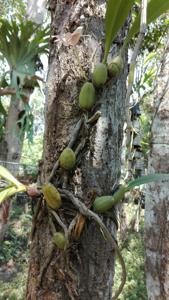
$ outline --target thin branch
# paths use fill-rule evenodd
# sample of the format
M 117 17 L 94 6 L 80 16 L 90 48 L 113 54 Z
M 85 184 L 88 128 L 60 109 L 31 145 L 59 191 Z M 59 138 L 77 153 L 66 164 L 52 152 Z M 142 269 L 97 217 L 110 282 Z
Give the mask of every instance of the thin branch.
M 44 83 L 45 82 L 43 78 L 39 76 L 35 75 L 34 75 L 30 77 L 32 78 L 30 79 L 34 80 L 38 80 L 43 82 Z
M 69 191 L 64 189 L 58 189 L 62 196 L 63 196 L 71 200 L 71 201 L 81 214 L 89 218 L 92 218 L 99 226 L 101 228 L 104 235 L 108 242 L 111 244 L 115 251 L 117 255 L 122 268 L 122 276 L 121 283 L 118 289 L 112 299 L 113 300 L 117 299 L 121 292 L 122 292 L 124 285 L 126 281 L 126 270 L 124 261 L 119 249 L 119 248 L 116 242 L 107 228 L 98 215 L 86 207 L 86 205 L 80 201 Z
M 41 197 L 38 201 L 37 205 L 32 221 L 32 227 L 30 235 L 30 241 L 33 241 L 34 236 L 37 224 L 37 220 L 41 207 L 42 203 L 42 199 Z
M 52 244 L 47 257 L 43 265 L 42 266 L 41 271 L 40 269 L 40 273 L 38 277 L 38 287 L 40 287 L 42 283 L 43 276 L 49 265 L 52 259 L 54 250 L 55 250 L 55 246 L 56 245 Z M 58 257 L 57 260 L 59 257 L 58 255 Z
M 0 96 L 9 95 L 15 95 L 16 94 L 16 90 L 14 88 L 10 88 L 6 87 L 7 88 L 0 88 Z
M 71 233 L 76 224 L 78 217 L 78 215 L 76 215 L 72 220 L 70 223 L 68 230 L 68 236 L 71 236 Z
M 96 111 L 94 115 L 90 116 L 92 117 L 90 118 L 86 121 L 87 124 L 91 124 L 95 122 L 100 118 L 101 114 L 101 112 L 100 111 Z
M 48 181 L 50 182 L 54 176 L 57 169 L 58 169 L 59 165 L 59 160 L 57 160 L 53 167 L 53 168 L 49 176 Z
M 57 222 L 61 227 L 64 231 L 65 237 L 67 241 L 68 239 L 68 230 L 66 226 L 62 221 L 59 216 L 54 210 L 50 209 L 49 208 L 49 212 L 53 215 Z
M 84 117 L 82 117 L 77 123 L 74 129 L 68 145 L 67 147 L 72 148 L 74 145 L 77 139 L 79 132 L 84 121 Z

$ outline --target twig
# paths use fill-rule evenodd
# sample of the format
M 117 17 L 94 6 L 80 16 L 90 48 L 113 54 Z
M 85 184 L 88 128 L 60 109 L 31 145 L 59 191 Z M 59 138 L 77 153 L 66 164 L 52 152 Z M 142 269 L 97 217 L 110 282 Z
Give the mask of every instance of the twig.
M 49 212 L 53 215 L 57 222 L 62 228 L 63 229 L 65 234 L 65 237 L 68 241 L 68 230 L 66 226 L 62 221 L 58 215 L 54 210 L 50 209 L 49 208 Z
M 142 42 L 146 31 L 147 9 L 147 0 L 142 0 L 141 5 L 141 15 L 140 30 L 135 46 L 133 52 L 130 64 L 129 79 L 128 85 L 125 102 L 126 110 L 126 117 L 127 125 L 130 129 L 132 127 L 131 124 L 129 112 L 129 101 L 132 90 L 133 83 L 134 79 L 134 71 L 137 58 Z
M 83 138 L 81 142 L 80 142 L 75 150 L 75 152 L 76 158 L 77 156 L 81 150 L 82 150 L 85 145 L 86 141 L 86 138 Z
M 77 123 L 73 131 L 70 141 L 68 145 L 69 148 L 72 148 L 74 146 L 75 142 L 77 139 L 79 132 L 84 121 L 84 117 L 82 115 L 82 117 Z
M 86 121 L 87 124 L 91 124 L 95 122 L 100 118 L 101 114 L 101 112 L 100 111 L 96 111 L 94 115 Z
M 46 260 L 45 261 L 45 262 L 42 267 L 42 268 L 38 277 L 38 287 L 42 286 L 41 285 L 43 276 L 49 265 L 52 259 L 54 248 L 55 250 L 55 246 L 56 245 L 52 244 L 49 254 Z
M 121 292 L 122 292 L 124 285 L 126 281 L 126 270 L 124 261 L 119 249 L 119 248 L 116 242 L 107 228 L 98 215 L 86 207 L 86 205 L 77 199 L 70 191 L 62 189 L 58 189 L 61 194 L 62 195 L 70 199 L 71 201 L 81 214 L 89 218 L 91 218 L 99 225 L 103 232 L 105 237 L 110 244 L 112 245 L 117 255 L 122 268 L 122 276 L 121 283 L 118 289 L 112 299 L 113 300 L 117 299 Z
M 30 235 L 30 239 L 32 242 L 35 233 L 36 227 L 36 223 L 37 219 L 40 209 L 41 208 L 42 198 L 40 198 L 37 205 L 35 213 L 32 220 L 32 227 Z
M 49 222 L 53 236 L 56 232 L 56 229 L 52 219 L 52 217 L 49 213 Z
M 68 230 L 68 236 L 70 236 L 73 229 L 76 224 L 78 217 L 78 215 L 76 215 L 72 220 L 69 225 Z
M 55 163 L 53 168 L 49 176 L 48 181 L 50 182 L 54 176 L 57 169 L 58 169 L 59 165 L 59 160 L 57 160 L 56 163 Z
M 9 95 L 15 95 L 16 94 L 16 90 L 13 88 L 9 88 L 5 87 L 7 88 L 0 88 L 0 96 Z

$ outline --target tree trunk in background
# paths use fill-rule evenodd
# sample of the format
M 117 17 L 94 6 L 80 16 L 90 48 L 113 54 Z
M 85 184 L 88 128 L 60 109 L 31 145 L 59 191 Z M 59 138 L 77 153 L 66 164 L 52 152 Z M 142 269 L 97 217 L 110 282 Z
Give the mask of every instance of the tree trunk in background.
M 38 24 L 42 24 L 47 13 L 46 7 L 47 3 L 47 0 L 40 0 L 36 1 L 34 0 L 31 0 L 27 1 L 27 18 Z
M 145 236 L 146 258 L 146 274 L 148 298 L 150 300 L 165 300 L 169 299 L 169 195 L 169 185 L 167 181 L 166 183 L 157 183 L 150 186 L 146 191 L 147 192 L 145 210 Z M 169 94 L 169 85 L 167 86 L 169 82 L 169 39 L 168 41 L 168 45 L 162 65 L 161 71 L 159 75 L 154 97 L 154 104 L 156 111 L 152 127 L 152 138 L 151 149 L 149 159 L 148 173 L 169 173 L 169 100 L 168 102 Z
M 5 139 L 7 147 L 6 156 L 6 161 L 9 162 L 19 163 L 21 156 L 22 149 L 23 143 L 23 139 L 21 139 L 20 134 L 20 129 L 17 123 L 18 119 L 19 112 L 23 110 L 23 103 L 14 96 L 12 96 L 9 108 L 8 113 L 5 130 Z M 6 167 L 12 172 L 14 176 L 17 175 L 18 168 L 18 164 L 14 165 L 7 164 Z
M 46 180 L 61 152 L 68 145 L 74 126 L 83 114 L 78 105 L 78 97 L 80 89 L 85 80 L 82 72 L 86 73 L 87 78 L 91 79 L 91 69 L 93 65 L 101 60 L 103 54 L 102 50 L 103 40 L 103 18 L 105 11 L 105 1 L 96 1 L 78 0 L 60 2 L 50 1 L 50 7 L 52 15 L 52 36 L 57 35 L 58 41 L 51 44 L 49 65 L 48 84 L 46 107 L 46 126 L 44 144 L 42 182 Z M 86 220 L 85 226 L 79 239 L 75 241 L 71 239 L 70 247 L 66 253 L 60 252 L 56 247 L 53 249 L 52 235 L 46 206 L 43 201 L 36 221 L 36 227 L 33 233 L 33 238 L 31 246 L 31 254 L 26 295 L 26 299 L 63 300 L 73 299 L 86 300 L 111 300 L 114 270 L 114 255 L 112 247 L 107 243 L 98 227 L 92 220 Z M 101 116 L 97 122 L 86 132 L 83 126 L 73 149 L 75 150 L 87 133 L 87 141 L 77 156 L 77 163 L 75 172 L 69 173 L 68 180 L 64 183 L 64 176 L 59 169 L 53 182 L 56 186 L 61 187 L 66 184 L 68 189 L 82 201 L 87 204 L 94 195 L 106 195 L 111 194 L 113 185 L 118 182 L 120 175 L 121 161 L 120 163 L 124 112 L 125 87 L 127 72 L 127 63 L 125 63 L 125 70 L 118 79 L 112 79 L 101 89 L 97 90 L 97 104 L 89 116 L 99 109 Z M 84 27 L 84 35 L 76 47 L 67 47 L 63 45 L 60 35 L 64 32 L 73 32 L 79 25 Z M 63 199 L 62 209 L 58 212 L 64 223 L 68 226 L 78 211 L 68 201 Z M 117 233 L 112 213 L 104 216 L 103 220 L 113 235 Z M 55 221 L 57 232 L 62 230 Z
M 12 95 L 9 108 L 7 116 L 6 123 L 4 138 L 5 139 L 0 142 L 0 160 L 1 160 L 0 164 L 4 165 L 14 176 L 17 176 L 18 174 L 19 167 L 18 163 L 20 162 L 22 151 L 24 136 L 23 134 L 21 138 L 20 132 L 21 130 L 17 123 L 18 119 L 19 113 L 24 110 L 24 103 L 20 100 L 16 99 L 16 97 Z M 0 241 L 4 239 L 5 234 L 9 216 L 11 199 L 7 199 L 5 202 L 0 205 Z M 25 91 L 27 94 L 27 99 L 29 99 L 31 92 L 25 89 Z

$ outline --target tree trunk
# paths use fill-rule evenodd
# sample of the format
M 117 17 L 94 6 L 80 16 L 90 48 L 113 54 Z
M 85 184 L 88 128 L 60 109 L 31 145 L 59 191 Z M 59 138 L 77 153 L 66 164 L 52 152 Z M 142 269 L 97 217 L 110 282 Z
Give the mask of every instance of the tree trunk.
M 23 110 L 23 103 L 14 96 L 12 96 L 9 108 L 8 113 L 5 130 L 5 140 L 7 145 L 6 160 L 7 162 L 11 162 L 18 163 L 20 160 L 23 142 L 23 138 L 21 139 L 20 133 L 20 129 L 17 123 L 18 119 L 19 112 Z M 14 174 L 12 175 L 17 175 L 18 167 L 18 165 L 7 164 L 7 168 Z
M 1 162 L 0 164 L 4 165 L 14 176 L 18 175 L 19 165 L 20 160 L 22 151 L 24 137 L 23 133 L 21 137 L 21 130 L 17 123 L 19 114 L 21 112 L 24 110 L 24 105 L 23 101 L 17 99 L 16 96 L 12 96 L 11 99 L 10 103 L 7 117 L 6 122 L 4 139 L 0 143 L 0 158 Z M 4 239 L 4 237 L 6 230 L 9 217 L 11 200 L 9 197 L 4 203 L 0 204 L 0 241 Z M 24 91 L 27 93 L 27 99 L 29 99 L 31 92 L 25 89 Z
M 78 0 L 70 2 L 66 1 L 62 2 L 50 1 L 50 8 L 52 12 L 52 36 L 57 36 L 57 42 L 51 42 L 49 66 L 46 112 L 46 125 L 44 143 L 42 182 L 46 181 L 62 150 L 68 145 L 74 128 L 79 120 L 84 120 L 84 113 L 80 109 L 78 105 L 78 97 L 81 86 L 86 81 L 84 77 L 91 79 L 91 69 L 95 63 L 101 61 L 103 54 L 102 50 L 103 40 L 103 18 L 105 11 L 105 1 L 96 1 Z M 80 228 L 77 222 L 70 238 L 68 251 L 59 251 L 57 247 L 53 247 L 51 225 L 51 218 L 44 201 L 42 201 L 34 219 L 33 224 L 30 263 L 26 295 L 26 299 L 55 299 L 66 300 L 71 299 L 88 300 L 111 300 L 114 270 L 114 256 L 113 249 L 105 239 L 95 222 L 91 220 L 86 220 L 83 230 L 80 235 Z M 88 113 L 90 118 L 98 109 L 101 113 L 101 117 L 91 125 L 85 126 L 83 122 L 78 136 L 71 146 L 77 153 L 77 162 L 75 170 L 66 174 L 58 168 L 52 182 L 59 188 L 65 187 L 75 195 L 81 201 L 90 206 L 96 195 L 108 195 L 112 193 L 113 185 L 118 183 L 120 175 L 121 161 L 120 163 L 124 113 L 125 85 L 127 73 L 127 62 L 122 75 L 116 79 L 110 79 L 103 88 L 97 90 L 97 103 L 92 111 Z M 69 199 L 63 199 L 62 207 L 57 213 L 68 228 L 73 218 L 81 220 L 80 225 L 84 219 L 77 217 L 78 213 L 75 207 L 70 203 Z M 82 37 L 78 45 L 65 47 L 62 43 L 63 33 L 68 31 L 73 32 L 78 26 L 83 26 L 84 30 Z M 102 219 L 113 235 L 116 235 L 115 219 L 111 213 L 103 215 Z M 62 231 L 61 227 L 52 219 L 57 231 Z M 124 36 L 124 31 L 120 37 L 121 43 Z M 117 45 L 114 45 L 113 52 L 117 51 Z
M 169 212 L 168 189 L 168 182 L 166 183 L 157 183 L 150 186 L 146 191 L 147 192 L 145 210 L 145 236 L 146 258 L 146 274 L 148 297 L 149 300 L 166 300 L 169 296 L 169 254 Z M 152 137 L 151 150 L 149 160 L 148 173 L 169 173 L 169 167 L 168 163 L 169 159 L 169 105 L 168 101 L 169 93 L 169 81 L 168 77 L 169 67 L 169 39 L 168 44 L 162 65 L 161 71 L 158 78 L 157 87 L 155 91 L 154 99 L 155 115 L 152 126 Z

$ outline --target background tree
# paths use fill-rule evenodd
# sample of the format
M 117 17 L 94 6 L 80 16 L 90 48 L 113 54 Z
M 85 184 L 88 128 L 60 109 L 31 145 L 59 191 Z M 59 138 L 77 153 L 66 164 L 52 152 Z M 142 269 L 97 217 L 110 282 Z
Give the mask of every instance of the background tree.
M 168 195 L 168 184 L 162 186 L 157 184 L 146 189 L 145 220 L 145 237 L 146 259 L 146 274 L 148 297 L 153 300 L 161 299 L 167 299 L 169 292 L 169 274 L 168 276 L 169 263 L 168 250 L 169 252 L 168 238 L 169 222 L 167 217 L 169 212 Z M 169 145 L 168 136 L 168 126 L 169 128 L 168 120 L 169 116 L 168 97 L 168 92 L 169 82 L 168 78 L 169 64 L 169 40 L 168 38 L 163 58 L 160 72 L 157 79 L 157 84 L 153 94 L 153 100 L 151 104 L 153 118 L 151 128 L 150 152 L 148 160 L 148 172 L 158 172 L 169 173 L 168 165 L 167 163 L 169 154 L 168 143 Z
M 1 18 L 0 37 L 0 51 L 3 61 L 7 63 L 8 68 L 2 76 L 1 80 L 0 95 L 11 95 L 10 103 L 8 109 L 6 110 L 3 105 L 2 98 L 0 99 L 1 105 L 2 124 L 1 129 L 0 154 L 0 158 L 3 163 L 7 162 L 8 169 L 10 169 L 17 176 L 18 164 L 20 160 L 25 133 L 30 142 L 33 138 L 33 115 L 30 108 L 29 101 L 30 96 L 33 91 L 35 86 L 38 86 L 38 79 L 43 80 L 36 75 L 36 71 L 42 69 L 42 64 L 40 60 L 40 55 L 43 53 L 47 53 L 48 45 L 48 35 L 49 31 L 47 27 L 44 29 L 30 21 L 19 18 L 20 20 L 9 21 Z M 2 226 L 2 232 L 1 239 L 4 235 L 3 224 Z M 0 209 L 4 210 L 4 206 Z

